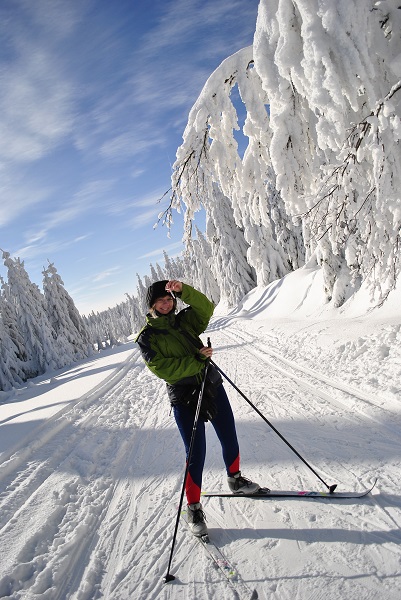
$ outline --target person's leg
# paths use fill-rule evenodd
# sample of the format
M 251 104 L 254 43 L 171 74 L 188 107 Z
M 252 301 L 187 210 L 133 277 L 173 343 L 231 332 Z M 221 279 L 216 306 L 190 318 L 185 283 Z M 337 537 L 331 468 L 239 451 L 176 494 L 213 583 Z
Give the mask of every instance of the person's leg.
M 205 423 L 199 418 L 195 436 L 193 449 L 186 482 L 186 495 L 188 505 L 200 502 L 203 469 L 205 461 L 206 451 Z M 194 422 L 194 413 L 187 405 L 175 405 L 173 408 L 174 416 L 179 430 L 184 443 L 187 460 Z
M 240 457 L 234 417 L 227 395 L 222 384 L 216 389 L 216 399 L 218 410 L 216 417 L 211 421 L 222 446 L 223 457 L 226 467 L 228 478 L 228 485 L 232 492 L 238 494 L 251 494 L 256 492 L 261 488 L 258 484 L 241 475 L 240 466 Z
M 230 403 L 223 385 L 221 383 L 216 390 L 216 401 L 218 412 L 211 422 L 215 430 L 222 447 L 223 458 L 227 471 L 227 475 L 231 475 L 240 471 L 240 460 L 239 447 L 236 430 L 234 417 Z

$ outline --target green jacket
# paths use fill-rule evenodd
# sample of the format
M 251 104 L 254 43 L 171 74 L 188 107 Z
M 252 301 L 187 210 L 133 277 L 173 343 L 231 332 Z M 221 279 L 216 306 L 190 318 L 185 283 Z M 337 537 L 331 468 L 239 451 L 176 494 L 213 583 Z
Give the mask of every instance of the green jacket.
M 206 329 L 214 310 L 214 304 L 204 295 L 187 284 L 183 284 L 182 293 L 177 295 L 189 306 L 177 314 L 171 313 L 165 316 L 152 317 L 149 313 L 146 317 L 146 324 L 135 340 L 139 345 L 143 357 L 148 368 L 157 376 L 171 385 L 178 383 L 182 384 L 195 382 L 200 384 L 205 366 L 206 357 L 200 354 L 188 339 L 183 331 L 196 340 L 199 348 L 204 346 L 198 336 Z

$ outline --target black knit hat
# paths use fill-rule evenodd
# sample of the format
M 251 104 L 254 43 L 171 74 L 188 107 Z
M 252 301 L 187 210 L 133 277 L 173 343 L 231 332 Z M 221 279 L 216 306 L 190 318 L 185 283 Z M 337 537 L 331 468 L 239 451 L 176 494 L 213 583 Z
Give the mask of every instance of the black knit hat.
M 166 285 L 168 282 L 168 280 L 163 280 L 154 283 L 148 288 L 146 297 L 147 305 L 150 309 L 154 305 L 156 300 L 167 295 L 173 296 L 170 292 L 166 291 Z

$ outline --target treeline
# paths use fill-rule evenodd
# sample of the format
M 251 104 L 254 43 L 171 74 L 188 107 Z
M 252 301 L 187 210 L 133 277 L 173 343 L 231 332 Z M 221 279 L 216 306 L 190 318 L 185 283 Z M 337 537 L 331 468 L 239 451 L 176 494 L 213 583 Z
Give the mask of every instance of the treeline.
M 18 258 L 12 258 L 8 252 L 3 252 L 3 259 L 8 271 L 7 282 L 1 277 L 0 312 L 0 390 L 5 391 L 45 372 L 50 369 L 58 369 L 89 356 L 93 350 L 88 328 L 64 286 L 63 282 L 52 262 L 43 271 L 43 294 L 36 284 L 31 282 L 23 262 Z
M 198 229 L 198 239 L 193 242 L 198 258 L 185 256 L 172 259 L 164 252 L 164 267 L 150 265 L 150 275 L 142 278 L 138 275 L 136 295 L 126 294 L 126 301 L 104 311 L 81 316 L 52 262 L 43 271 L 43 292 L 31 281 L 22 261 L 18 258 L 12 258 L 8 252 L 3 251 L 3 260 L 7 270 L 7 282 L 1 277 L 0 308 L 0 390 L 4 392 L 50 370 L 60 369 L 104 349 L 124 342 L 143 325 L 146 313 L 146 292 L 149 285 L 157 280 L 175 278 L 196 285 L 217 303 L 220 297 L 219 289 L 207 266 L 207 241 Z

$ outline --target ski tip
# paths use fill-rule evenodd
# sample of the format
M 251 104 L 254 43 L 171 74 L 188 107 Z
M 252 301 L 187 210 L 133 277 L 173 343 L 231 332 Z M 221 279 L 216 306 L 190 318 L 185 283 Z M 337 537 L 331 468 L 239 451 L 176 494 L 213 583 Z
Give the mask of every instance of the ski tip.
M 163 579 L 163 583 L 167 583 L 172 581 L 176 579 L 175 578 L 172 574 L 168 573 L 167 573 Z

